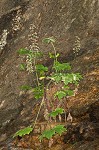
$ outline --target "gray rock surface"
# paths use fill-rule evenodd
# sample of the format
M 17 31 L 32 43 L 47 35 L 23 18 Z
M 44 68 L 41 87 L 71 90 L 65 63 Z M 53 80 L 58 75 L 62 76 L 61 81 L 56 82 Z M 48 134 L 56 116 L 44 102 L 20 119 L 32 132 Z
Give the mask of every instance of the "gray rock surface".
M 67 62 L 68 61 L 74 62 L 74 70 L 79 70 L 85 60 L 83 59 L 83 62 L 79 61 L 81 57 L 86 59 L 87 61 L 89 55 L 93 56 L 94 53 L 97 53 L 99 46 L 99 28 L 98 30 L 99 24 L 99 0 L 13 0 L 1 0 L 0 3 L 0 127 L 0 131 L 2 135 L 14 133 L 21 125 L 28 125 L 31 121 L 32 116 L 28 118 L 29 114 L 37 102 L 30 99 L 28 95 L 22 94 L 21 95 L 19 86 L 26 84 L 33 85 L 33 76 L 28 74 L 24 72 L 19 72 L 19 65 L 22 61 L 22 58 L 17 54 L 17 50 L 27 47 L 28 49 L 32 44 L 32 40 L 28 39 L 36 32 L 38 36 L 38 43 L 40 50 L 45 54 L 43 60 L 39 60 L 48 65 L 49 67 L 51 63 L 48 57 L 48 52 L 51 51 L 51 47 L 48 44 L 47 46 L 42 43 L 43 38 L 54 36 L 57 42 L 55 46 L 57 50 L 61 55 L 60 60 Z M 91 72 L 91 67 L 93 70 L 94 62 L 97 70 L 98 58 L 95 62 L 93 58 L 92 62 L 86 62 L 90 67 L 89 71 L 87 64 L 85 68 L 79 71 L 85 75 L 84 82 L 86 79 L 87 71 Z M 78 49 L 74 47 L 78 39 Z M 7 127 L 13 127 L 8 132 Z M 23 109 L 25 112 L 23 116 L 21 114 Z M 97 82 L 98 79 L 93 79 Z M 73 110 L 75 115 L 76 110 Z M 95 101 L 98 99 L 96 97 Z M 33 27 L 33 30 L 30 28 Z

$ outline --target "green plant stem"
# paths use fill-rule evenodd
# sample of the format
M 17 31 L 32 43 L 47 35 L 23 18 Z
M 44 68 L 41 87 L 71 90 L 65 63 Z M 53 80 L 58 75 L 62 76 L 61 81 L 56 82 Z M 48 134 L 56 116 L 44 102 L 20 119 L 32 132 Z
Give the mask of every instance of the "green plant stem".
M 46 89 L 48 89 L 50 84 L 51 84 L 52 80 L 50 80 L 46 86 Z
M 44 101 L 44 97 L 43 97 L 38 111 L 35 121 L 33 125 L 33 130 L 35 126 L 40 112 L 42 106 Z
M 55 62 L 57 62 L 56 51 L 55 47 L 52 41 L 51 44 L 53 48 L 55 56 Z
M 38 87 L 40 83 L 39 84 L 39 79 L 36 67 L 36 55 L 34 58 L 34 66 L 36 75 L 37 83 Z

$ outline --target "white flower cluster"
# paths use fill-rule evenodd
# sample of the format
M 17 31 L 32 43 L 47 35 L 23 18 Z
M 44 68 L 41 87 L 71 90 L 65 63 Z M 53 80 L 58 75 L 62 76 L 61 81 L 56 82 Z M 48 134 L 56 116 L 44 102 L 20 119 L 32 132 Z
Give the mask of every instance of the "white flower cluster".
M 39 49 L 38 42 L 38 36 L 36 31 L 34 30 L 36 30 L 36 26 L 33 24 L 31 24 L 30 27 L 30 34 L 28 36 L 30 44 L 29 45 L 29 50 L 36 51 L 40 50 Z
M 29 73 L 32 73 L 33 71 L 33 67 L 32 63 L 33 59 L 31 54 L 27 56 L 26 59 L 26 68 Z
M 7 37 L 8 33 L 6 29 L 4 30 L 3 31 L 2 36 L 0 42 L 0 48 L 2 51 L 3 47 L 7 44 Z
M 39 48 L 38 43 L 38 39 L 37 32 L 35 30 L 36 28 L 34 24 L 31 24 L 30 27 L 30 34 L 28 35 L 29 43 L 28 49 L 33 52 L 38 52 Z M 33 55 L 31 54 L 29 54 L 26 59 L 26 61 L 27 67 L 26 67 L 28 72 L 31 73 L 33 72 L 33 63 L 32 65 L 33 61 Z
M 78 36 L 74 37 L 76 38 L 74 45 L 74 46 L 73 50 L 74 54 L 78 55 L 79 50 L 80 52 L 81 45 L 80 38 Z
M 20 30 L 21 26 L 22 26 L 21 23 L 21 18 L 22 20 L 21 14 L 21 10 L 18 10 L 17 13 L 16 17 L 12 19 L 13 23 L 12 24 L 12 30 L 15 31 Z

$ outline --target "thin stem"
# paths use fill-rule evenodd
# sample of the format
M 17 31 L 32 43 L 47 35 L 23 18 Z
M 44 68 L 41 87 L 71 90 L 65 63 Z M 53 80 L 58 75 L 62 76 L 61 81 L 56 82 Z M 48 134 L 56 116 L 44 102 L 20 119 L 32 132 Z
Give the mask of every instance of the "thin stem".
M 34 66 L 36 75 L 37 83 L 38 87 L 40 83 L 39 84 L 39 79 L 36 67 L 36 55 L 34 58 Z
M 46 89 L 48 89 L 50 84 L 51 84 L 52 80 L 50 80 L 46 86 Z
M 44 101 L 44 97 L 43 97 L 38 111 L 35 121 L 33 125 L 33 130 L 35 126 L 40 112 L 42 106 Z
M 53 48 L 55 56 L 55 62 L 57 62 L 56 51 L 54 44 L 51 42 L 51 44 Z
M 65 112 L 65 124 L 66 122 L 66 110 Z

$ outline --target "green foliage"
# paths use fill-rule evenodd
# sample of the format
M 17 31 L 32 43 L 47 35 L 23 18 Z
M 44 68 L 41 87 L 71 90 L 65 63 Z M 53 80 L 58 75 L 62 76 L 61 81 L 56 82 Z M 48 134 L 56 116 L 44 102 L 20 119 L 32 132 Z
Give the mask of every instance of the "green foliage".
M 68 85 L 65 85 L 61 88 L 67 89 L 65 90 L 69 89 L 69 86 Z
M 54 134 L 55 136 L 55 130 L 51 129 L 52 130 L 45 130 L 39 138 L 41 142 L 43 138 L 51 139 Z
M 49 44 L 49 43 L 52 45 L 54 53 L 50 53 L 49 51 L 49 57 L 53 59 L 54 61 L 52 65 L 50 76 L 45 75 L 48 74 L 48 67 L 43 65 L 44 64 L 39 64 L 37 63 L 39 58 L 42 56 L 42 53 L 37 51 L 28 50 L 24 49 L 21 49 L 17 52 L 21 55 L 26 55 L 27 61 L 26 60 L 27 65 L 24 64 L 21 64 L 20 67 L 21 70 L 25 70 L 28 65 L 27 70 L 27 71 L 32 70 L 31 72 L 35 75 L 36 81 L 36 85 L 33 89 L 31 86 L 25 85 L 21 86 L 21 89 L 24 90 L 32 90 L 34 98 L 37 100 L 42 99 L 35 121 L 34 125 L 33 123 L 33 128 L 32 127 L 28 127 L 24 129 L 20 130 L 15 133 L 13 137 L 26 135 L 33 131 L 33 129 L 37 120 L 41 109 L 42 104 L 45 103 L 45 104 L 47 103 L 46 94 L 47 94 L 45 89 L 48 88 L 49 83 L 53 82 L 55 84 L 58 86 L 60 84 L 59 90 L 54 94 L 53 95 L 54 100 L 58 100 L 55 98 L 58 98 L 59 102 L 63 100 L 67 96 L 71 96 L 75 93 L 70 88 L 71 83 L 72 85 L 76 86 L 82 77 L 79 73 L 70 73 L 71 67 L 69 63 L 60 63 L 58 60 L 58 58 L 60 54 L 56 52 L 55 45 L 54 47 L 55 39 L 53 38 L 54 37 L 44 38 L 43 42 Z M 40 137 L 40 141 L 42 141 L 44 137 L 45 138 L 49 139 L 56 134 L 62 135 L 61 134 L 66 131 L 66 127 L 65 129 L 64 125 L 58 125 L 53 128 L 49 130 L 45 130 Z M 51 117 L 55 118 L 56 116 L 61 114 L 64 113 L 64 110 L 65 109 L 57 107 L 59 106 L 57 103 L 57 106 L 55 106 L 56 109 L 52 111 L 52 107 L 50 111 L 51 113 L 47 112 L 49 113 L 49 117 Z M 45 84 L 48 83 L 48 85 Z M 46 105 L 45 105 L 46 107 L 48 106 Z M 44 103 L 43 101 L 44 98 Z
M 60 135 L 64 132 L 67 131 L 65 127 L 63 126 L 65 125 L 58 125 L 54 127 L 55 132 Z
M 22 63 L 21 65 L 20 63 L 20 70 L 23 71 L 26 69 L 26 65 Z
M 78 80 L 79 82 L 81 78 L 82 80 L 82 76 L 78 73 L 72 74 L 74 73 L 53 73 L 52 75 L 47 77 L 49 79 L 50 79 L 55 82 L 58 83 L 61 81 L 62 82 L 67 86 L 70 82 L 71 83 L 77 84 L 78 82 Z
M 37 52 L 33 52 L 34 56 L 36 56 L 36 58 L 40 58 L 44 55 L 43 54 L 42 52 L 35 51 Z
M 20 49 L 17 51 L 19 55 L 30 55 L 34 56 L 38 58 L 42 56 L 44 54 L 41 52 L 29 50 L 23 48 L 21 49 Z
M 22 90 L 31 90 L 32 88 L 32 87 L 27 85 L 23 85 L 19 88 Z
M 33 131 L 33 128 L 31 127 L 27 127 L 18 131 L 14 134 L 13 138 L 17 136 L 20 136 L 21 137 L 27 134 L 31 134 L 29 133 Z
M 36 68 L 38 72 L 44 71 L 44 72 L 48 71 L 48 67 L 43 66 L 45 65 L 39 64 L 35 66 L 37 67 Z
M 66 129 L 64 126 L 65 125 L 58 125 L 53 128 L 49 130 L 45 130 L 39 138 L 41 142 L 43 139 L 44 138 L 51 139 L 53 135 L 54 136 L 56 133 L 60 135 L 67 130 Z
M 48 79 L 52 79 L 50 80 L 57 82 L 55 83 L 59 83 L 61 81 L 62 77 L 62 73 L 53 73 L 52 75 L 47 77 Z
M 60 114 L 63 114 L 64 113 L 64 109 L 60 108 L 56 108 L 54 112 L 53 110 L 49 115 L 49 116 L 54 117 L 55 117 Z
M 53 54 L 49 52 L 49 56 L 50 58 L 54 58 L 54 59 L 59 57 L 60 54 L 58 53 L 57 52 L 56 56 Z
M 72 90 L 66 90 L 66 95 L 68 96 L 72 96 L 74 93 L 74 91 Z
M 68 73 L 63 75 L 62 76 L 62 80 L 66 86 L 67 85 L 70 83 L 74 83 L 77 84 L 78 82 L 78 80 L 79 82 L 81 78 L 82 80 L 82 76 L 78 73 L 73 74 L 75 73 Z
M 55 98 L 57 96 L 59 100 L 60 100 L 66 96 L 66 92 L 62 91 L 57 91 L 55 94 Z
M 18 50 L 18 53 L 21 55 L 25 55 L 33 53 L 32 52 L 32 51 L 22 48 L 23 49 Z
M 55 39 L 52 37 L 47 38 L 43 39 L 43 42 L 48 44 L 51 43 L 55 43 Z
M 57 61 L 56 61 L 53 66 L 53 69 L 54 67 L 55 71 L 60 72 L 61 71 L 70 70 L 71 68 L 70 64 L 68 63 L 61 63 Z
M 59 100 L 60 100 L 67 96 L 72 96 L 74 94 L 73 90 L 68 89 L 64 91 L 57 91 L 54 95 L 56 98 L 57 96 Z
M 46 74 L 44 73 L 48 71 L 48 67 L 43 66 L 45 65 L 39 64 L 37 66 L 36 64 L 36 69 L 40 80 L 44 79 L 46 77 L 44 75 Z M 43 77 L 43 78 L 42 79 L 42 77 Z
M 36 100 L 37 100 L 43 97 L 44 93 L 44 89 L 43 86 L 40 85 L 34 88 L 33 89 L 33 93 Z

